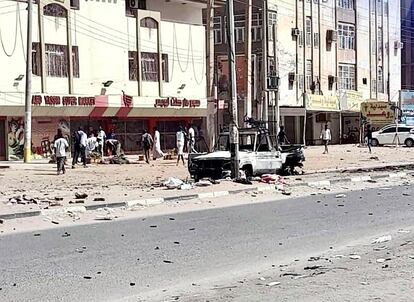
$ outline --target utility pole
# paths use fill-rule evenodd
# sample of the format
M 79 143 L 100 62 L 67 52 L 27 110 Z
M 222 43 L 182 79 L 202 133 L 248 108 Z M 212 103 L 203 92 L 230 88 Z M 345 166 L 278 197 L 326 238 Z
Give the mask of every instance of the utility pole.
M 25 118 L 24 141 L 24 162 L 28 164 L 31 160 L 31 131 L 32 127 L 31 96 L 32 67 L 32 0 L 28 0 L 28 6 L 27 11 L 28 15 L 27 22 L 27 36 L 26 59 L 26 71 L 25 94 Z
M 262 93 L 263 101 L 261 104 L 262 113 L 261 118 L 265 123 L 267 129 L 268 115 L 268 97 L 267 88 L 268 70 L 267 66 L 268 64 L 267 59 L 268 61 L 268 50 L 267 52 L 268 44 L 268 37 L 267 33 L 268 25 L 268 9 L 267 4 L 268 6 L 267 0 L 264 0 L 263 5 L 263 15 L 262 26 L 263 30 L 262 45 L 262 85 L 263 85 L 262 89 Z
M 214 75 L 215 66 L 214 49 L 214 0 L 207 0 L 207 15 L 206 30 L 207 52 L 206 61 L 207 69 L 206 67 L 207 79 L 207 121 L 208 145 L 211 151 L 215 144 L 216 132 L 216 118 L 218 118 L 218 108 L 217 97 L 215 96 Z
M 273 46 L 274 64 L 274 68 L 277 84 L 277 86 L 274 92 L 273 116 L 274 120 L 274 132 L 273 132 L 276 137 L 276 147 L 278 151 L 278 143 L 277 136 L 280 123 L 279 102 L 279 84 L 280 80 L 279 69 L 279 62 L 277 52 L 278 52 L 277 41 L 278 43 L 277 28 L 277 22 L 273 24 Z
M 245 15 L 245 50 L 246 66 L 245 83 L 246 95 L 245 93 L 244 114 L 245 118 L 251 118 L 252 110 L 252 33 L 251 35 L 252 29 L 252 0 L 246 0 Z
M 239 144 L 238 121 L 237 94 L 236 76 L 235 59 L 235 49 L 234 26 L 234 15 L 233 0 L 227 0 L 227 21 L 228 53 L 229 75 L 229 83 L 230 88 L 229 93 L 231 105 L 230 112 L 231 116 L 230 129 L 230 142 L 231 162 L 231 166 L 232 178 L 239 178 Z

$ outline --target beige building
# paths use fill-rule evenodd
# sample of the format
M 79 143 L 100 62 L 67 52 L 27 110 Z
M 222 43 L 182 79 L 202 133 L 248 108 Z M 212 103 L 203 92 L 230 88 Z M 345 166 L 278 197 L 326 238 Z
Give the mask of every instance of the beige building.
M 256 116 L 262 101 L 260 73 L 261 74 L 262 38 L 267 39 L 270 65 L 273 57 L 272 23 L 277 25 L 277 57 L 280 82 L 279 97 L 281 124 L 285 126 L 291 141 L 310 144 L 318 144 L 320 133 L 326 122 L 330 125 L 333 135 L 333 143 L 358 141 L 360 124 L 360 102 L 372 99 L 397 102 L 401 85 L 400 69 L 401 65 L 400 9 L 399 0 L 268 0 L 268 36 L 263 38 L 262 26 L 263 22 L 262 0 L 253 1 L 252 35 L 253 45 L 253 97 L 251 101 L 253 105 L 252 114 Z M 215 28 L 216 55 L 219 68 L 221 57 L 226 55 L 225 20 L 223 9 L 216 9 Z M 235 36 L 237 53 L 242 56 L 244 51 L 245 34 L 244 29 L 244 4 L 235 2 L 236 25 Z M 243 91 L 239 91 L 239 106 L 243 108 L 244 99 Z M 239 67 L 236 79 L 244 81 L 240 74 L 243 68 Z M 245 89 L 239 82 L 237 88 Z M 222 84 L 218 75 L 218 86 Z M 272 104 L 272 93 L 269 98 Z

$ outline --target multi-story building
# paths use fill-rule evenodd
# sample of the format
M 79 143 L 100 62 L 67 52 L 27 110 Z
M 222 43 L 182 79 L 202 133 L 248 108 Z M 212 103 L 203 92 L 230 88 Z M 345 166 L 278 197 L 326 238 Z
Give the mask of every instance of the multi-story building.
M 205 30 L 202 24 L 202 10 L 205 6 L 205 1 L 188 0 L 132 0 L 128 1 L 120 0 L 38 0 L 33 6 L 33 44 L 26 47 L 27 4 L 20 1 L 8 0 L 1 2 L 0 9 L 0 122 L 0 158 L 18 159 L 23 156 L 24 102 L 26 52 L 31 51 L 33 60 L 32 99 L 33 122 L 32 126 L 33 150 L 41 155 L 53 139 L 58 127 L 62 128 L 68 136 L 79 126 L 96 130 L 100 125 L 108 132 L 114 132 L 126 151 L 136 151 L 139 147 L 138 142 L 143 129 L 151 131 L 156 126 L 160 129 L 163 149 L 175 148 L 175 133 L 179 125 L 193 124 L 203 126 L 207 109 L 206 90 L 206 63 Z
M 333 143 L 346 142 L 355 142 L 359 139 L 360 125 L 360 103 L 367 100 L 375 100 L 397 102 L 401 86 L 401 69 L 400 0 L 294 0 L 290 1 L 278 0 L 268 0 L 268 33 L 267 37 L 268 43 L 269 65 L 272 66 L 272 25 L 277 24 L 277 57 L 280 80 L 279 95 L 281 121 L 292 141 L 314 144 L 319 143 L 320 132 L 326 123 L 330 125 L 333 135 Z M 262 7 L 264 0 L 253 1 L 252 35 L 254 60 L 258 66 L 253 66 L 253 83 L 258 83 L 254 88 L 253 104 L 260 104 L 262 98 L 260 81 L 262 48 Z M 223 11 L 216 10 L 215 29 L 216 54 L 220 71 L 220 56 L 225 56 L 225 19 Z M 244 23 L 244 5 L 236 2 L 235 15 L 235 29 L 236 49 L 243 63 Z M 243 86 L 238 83 L 239 93 L 239 103 L 244 103 Z M 244 84 L 242 62 L 238 68 L 238 77 Z M 226 87 L 225 76 L 222 84 L 218 75 L 218 86 Z M 253 109 L 253 115 L 258 111 Z

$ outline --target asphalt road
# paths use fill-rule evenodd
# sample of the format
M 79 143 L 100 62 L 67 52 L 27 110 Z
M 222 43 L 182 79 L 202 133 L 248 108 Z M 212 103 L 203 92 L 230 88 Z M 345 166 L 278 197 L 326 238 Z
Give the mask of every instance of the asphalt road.
M 164 301 L 178 293 L 188 291 L 199 285 L 223 283 L 229 280 L 254 273 L 271 264 L 275 265 L 331 249 L 335 250 L 364 238 L 381 234 L 390 230 L 412 226 L 414 215 L 414 187 L 405 186 L 384 190 L 367 190 L 347 193 L 346 198 L 338 198 L 334 195 L 325 195 L 225 208 L 154 217 L 118 221 L 67 228 L 53 229 L 39 232 L 40 236 L 34 236 L 37 232 L 0 236 L 0 301 Z

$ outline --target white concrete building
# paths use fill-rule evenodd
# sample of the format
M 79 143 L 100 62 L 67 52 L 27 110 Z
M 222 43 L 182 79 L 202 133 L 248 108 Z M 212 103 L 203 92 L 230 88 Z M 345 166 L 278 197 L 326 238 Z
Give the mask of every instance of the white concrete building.
M 162 147 L 166 149 L 174 148 L 176 127 L 193 123 L 201 127 L 206 113 L 206 63 L 205 30 L 202 24 L 202 10 L 205 6 L 202 1 L 184 0 L 83 0 L 37 0 L 33 8 L 33 43 L 31 47 L 33 62 L 33 81 L 32 86 L 33 102 L 33 151 L 42 155 L 59 127 L 63 128 L 67 135 L 79 126 L 96 129 L 101 124 L 107 132 L 113 131 L 127 152 L 137 150 L 142 129 L 148 129 L 151 133 L 154 127 L 158 127 L 162 135 Z M 24 104 L 27 9 L 27 4 L 11 0 L 0 3 L 0 121 L 0 158 L 18 159 L 22 157 Z

